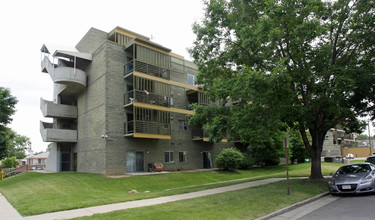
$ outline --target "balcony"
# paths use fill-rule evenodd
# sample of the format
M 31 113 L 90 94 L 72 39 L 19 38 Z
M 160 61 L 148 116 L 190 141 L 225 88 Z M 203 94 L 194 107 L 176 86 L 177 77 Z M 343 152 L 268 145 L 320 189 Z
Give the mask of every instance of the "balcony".
M 77 107 L 75 106 L 66 105 L 60 104 L 56 104 L 50 101 L 47 101 L 43 99 L 41 99 L 40 102 L 40 108 L 44 117 L 61 118 L 73 118 L 73 119 L 77 118 Z
M 208 141 L 209 134 L 207 134 L 209 133 L 203 130 L 205 129 L 201 128 L 193 128 L 192 131 L 192 140 L 195 141 Z
M 40 121 L 40 131 L 42 138 L 44 142 L 77 142 L 78 140 L 77 130 L 58 129 L 54 128 L 52 123 L 48 123 Z
M 165 68 L 160 67 L 140 61 L 136 60 L 131 60 L 131 61 L 124 65 L 124 77 L 125 77 L 135 71 L 148 74 L 149 75 L 158 77 L 169 80 L 170 78 L 170 70 Z
M 77 95 L 78 94 L 82 92 L 86 87 L 86 79 L 87 81 L 86 73 L 83 71 L 74 67 L 62 66 L 58 66 L 54 64 L 52 64 L 47 56 L 45 56 L 41 64 L 42 72 L 48 73 L 51 77 L 54 83 L 57 83 L 62 84 L 67 86 L 63 92 L 65 94 Z
M 127 92 L 124 96 L 124 102 L 125 106 L 127 106 L 131 104 L 133 104 L 134 101 L 139 102 L 155 105 L 163 106 L 166 107 L 170 107 L 170 97 L 169 97 L 165 95 L 160 95 L 155 93 L 142 91 L 138 90 L 133 90 L 129 92 Z
M 151 122 L 145 121 L 141 121 L 137 120 L 135 121 L 128 121 L 128 122 L 124 124 L 124 135 L 127 137 L 150 138 L 157 139 L 171 139 L 171 137 L 170 124 L 166 123 Z

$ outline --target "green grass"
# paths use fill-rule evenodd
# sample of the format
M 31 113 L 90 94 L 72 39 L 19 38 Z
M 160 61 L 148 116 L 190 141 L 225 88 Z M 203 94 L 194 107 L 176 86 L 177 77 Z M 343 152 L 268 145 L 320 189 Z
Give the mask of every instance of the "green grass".
M 242 170 L 235 172 L 217 171 L 213 171 L 189 173 L 174 173 L 144 176 L 135 176 L 115 179 L 106 177 L 98 174 L 76 173 L 28 173 L 5 179 L 0 182 L 0 191 L 17 210 L 24 216 L 33 215 L 50 212 L 80 208 L 113 203 L 170 195 L 195 191 L 243 182 L 275 177 L 285 177 L 285 166 L 275 166 L 248 170 Z M 289 172 L 290 176 L 309 176 L 310 172 L 310 163 L 289 166 Z M 326 163 L 322 163 L 322 175 L 330 175 L 328 174 L 334 172 L 343 164 Z M 140 193 L 129 194 L 129 190 L 136 190 Z M 147 193 L 144 191 L 151 191 Z
M 366 161 L 364 160 L 350 160 L 350 164 L 358 163 L 362 163 Z
M 86 219 L 164 219 L 206 219 L 255 219 L 309 198 L 327 191 L 327 181 L 294 180 L 290 180 L 290 190 L 291 194 L 287 196 L 286 181 L 282 181 L 265 185 L 232 192 L 227 192 L 209 196 L 147 207 L 137 208 L 119 211 L 103 214 L 97 214 L 89 217 L 77 218 L 81 220 Z

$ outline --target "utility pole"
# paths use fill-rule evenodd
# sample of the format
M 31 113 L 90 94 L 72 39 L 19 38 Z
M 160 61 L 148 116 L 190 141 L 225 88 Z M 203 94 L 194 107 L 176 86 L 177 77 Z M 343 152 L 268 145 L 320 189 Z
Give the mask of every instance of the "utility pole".
M 370 118 L 368 121 L 368 137 L 369 143 L 370 153 L 370 157 L 372 154 L 372 146 L 371 141 L 370 126 Z
M 288 152 L 289 144 L 288 139 L 286 136 L 283 141 L 285 150 L 286 167 L 286 173 L 287 179 L 286 177 L 287 183 L 287 192 L 289 196 L 290 194 L 290 190 L 289 177 L 288 162 Z

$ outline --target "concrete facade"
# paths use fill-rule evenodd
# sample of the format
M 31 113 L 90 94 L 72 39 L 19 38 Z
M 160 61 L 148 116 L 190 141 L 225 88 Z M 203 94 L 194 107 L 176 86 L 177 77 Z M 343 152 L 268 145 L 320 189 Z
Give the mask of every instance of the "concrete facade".
M 197 69 L 193 63 L 185 60 L 180 56 L 172 53 L 169 49 L 151 42 L 148 38 L 117 26 L 112 32 L 108 33 L 92 28 L 87 33 L 76 46 L 74 53 L 50 52 L 49 55 L 59 55 L 70 60 L 58 64 L 53 68 L 58 69 L 62 67 L 67 68 L 71 72 L 79 72 L 80 76 L 85 75 L 88 81 L 83 91 L 74 90 L 77 86 L 75 81 L 64 80 L 64 75 L 56 76 L 52 74 L 60 71 L 49 70 L 52 79 L 59 78 L 54 87 L 54 104 L 45 100 L 41 101 L 42 112 L 47 112 L 46 105 L 53 107 L 53 113 L 44 115 L 53 118 L 53 129 L 69 129 L 77 134 L 76 141 L 62 139 L 55 141 L 49 160 L 56 171 L 73 171 L 105 174 L 110 175 L 119 175 L 129 172 L 137 172 L 148 171 L 151 164 L 158 162 L 164 165 L 163 170 L 183 170 L 209 168 L 215 167 L 214 157 L 223 147 L 232 146 L 232 143 L 222 143 L 216 144 L 207 142 L 203 134 L 197 139 L 193 139 L 192 133 L 194 129 L 187 124 L 187 117 L 194 113 L 188 109 L 188 105 L 195 102 L 208 104 L 204 94 L 196 85 L 191 85 L 191 80 L 197 73 Z M 67 105 L 70 105 L 70 114 L 66 114 Z M 41 128 L 42 135 L 46 132 L 46 128 Z M 125 98 L 128 93 L 134 98 Z M 46 47 L 42 47 L 42 52 L 46 52 Z M 71 114 L 76 108 L 77 114 Z M 138 81 L 143 83 L 139 88 Z M 65 112 L 66 117 L 60 117 Z M 144 87 L 148 89 L 139 89 Z
M 326 138 L 323 144 L 322 157 L 343 157 L 347 154 L 344 150 L 344 148 L 351 148 L 358 147 L 360 141 L 358 141 L 354 138 L 356 137 L 354 133 L 347 134 L 343 129 L 339 128 L 334 128 L 336 129 L 331 129 L 327 132 L 326 137 Z

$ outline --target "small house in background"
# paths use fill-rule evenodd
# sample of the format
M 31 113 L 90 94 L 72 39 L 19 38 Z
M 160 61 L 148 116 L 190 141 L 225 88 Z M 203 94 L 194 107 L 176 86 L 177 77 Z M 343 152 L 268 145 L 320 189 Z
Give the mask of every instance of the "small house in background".
M 46 152 L 36 155 L 31 155 L 26 157 L 27 163 L 27 170 L 31 170 L 35 169 L 37 167 L 42 167 L 43 171 L 44 170 L 46 169 L 46 165 L 49 153 L 50 152 Z M 35 168 L 33 168 L 34 166 Z

